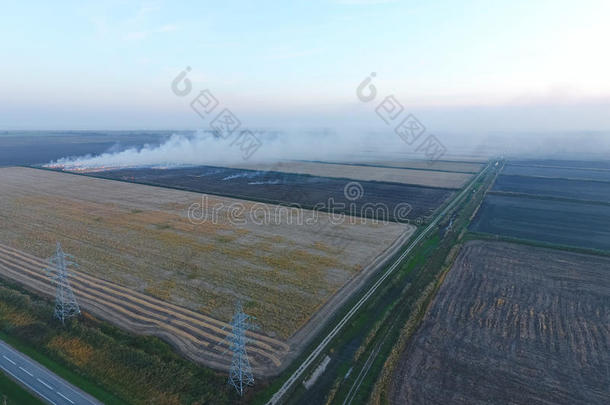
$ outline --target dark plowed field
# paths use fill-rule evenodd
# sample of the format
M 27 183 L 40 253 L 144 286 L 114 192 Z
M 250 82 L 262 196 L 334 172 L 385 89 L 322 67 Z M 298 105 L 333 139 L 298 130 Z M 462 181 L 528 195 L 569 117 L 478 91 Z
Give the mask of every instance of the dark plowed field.
M 453 190 L 415 186 L 393 183 L 366 181 L 359 181 L 363 192 L 362 197 L 349 200 L 345 198 L 345 188 L 350 180 L 295 174 L 202 166 L 194 168 L 164 169 L 124 169 L 93 173 L 95 177 L 100 177 L 176 188 L 184 190 L 222 195 L 244 199 L 274 203 L 297 204 L 303 208 L 317 208 L 326 212 L 330 207 L 335 207 L 335 212 L 353 212 L 358 217 L 363 211 L 363 204 L 383 204 L 388 207 L 388 211 L 391 220 L 395 219 L 393 215 L 398 204 L 407 203 L 413 207 L 407 218 L 414 219 L 430 215 L 453 194 Z
M 422 325 L 401 357 L 390 396 L 391 404 L 542 404 L 589 405 L 610 403 L 610 259 L 605 258 L 511 244 L 476 241 L 466 245 L 441 287 Z
M 508 175 L 500 175 L 496 181 L 492 191 L 518 193 L 583 200 L 604 202 L 610 204 L 610 182 L 586 181 L 549 178 L 531 177 Z
M 602 169 L 606 169 L 610 170 L 610 161 L 593 161 L 571 160 L 542 159 L 541 159 L 539 160 L 511 160 L 511 164 L 517 165 L 532 166 L 564 167 L 581 168 Z
M 537 198 L 530 198 L 494 195 L 487 195 L 470 228 L 473 231 L 563 245 L 604 250 L 610 250 L 610 206 L 604 205 L 575 202 L 546 200 Z
M 561 178 L 570 179 L 591 180 L 606 181 L 610 182 L 610 169 L 590 169 L 571 167 L 550 167 L 524 166 L 509 164 L 503 169 L 503 174 L 508 175 L 534 176 L 539 177 Z

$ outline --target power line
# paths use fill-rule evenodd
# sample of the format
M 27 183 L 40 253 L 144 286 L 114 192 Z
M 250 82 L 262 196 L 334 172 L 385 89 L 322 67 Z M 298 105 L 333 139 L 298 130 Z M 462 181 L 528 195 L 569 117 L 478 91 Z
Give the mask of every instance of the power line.
M 232 329 L 232 333 L 226 338 L 229 344 L 229 348 L 233 353 L 233 357 L 229 374 L 228 383 L 236 389 L 240 396 L 242 396 L 246 387 L 254 385 L 254 379 L 246 350 L 246 344 L 249 340 L 246 336 L 246 331 L 254 327 L 249 321 L 253 318 L 243 312 L 242 303 L 238 301 L 235 307 L 235 311 L 230 325 Z
M 56 253 L 52 258 L 48 259 L 50 266 L 45 269 L 56 287 L 56 295 L 54 313 L 54 317 L 58 319 L 65 325 L 66 319 L 79 315 L 81 311 L 75 297 L 68 279 L 70 275 L 68 271 L 68 266 L 78 266 L 71 260 L 72 256 L 64 253 L 59 242 L 57 242 Z

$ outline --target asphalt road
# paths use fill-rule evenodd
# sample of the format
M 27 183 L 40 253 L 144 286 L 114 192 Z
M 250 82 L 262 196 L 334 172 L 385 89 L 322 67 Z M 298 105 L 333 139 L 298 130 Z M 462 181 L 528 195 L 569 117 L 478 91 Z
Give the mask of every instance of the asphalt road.
M 284 383 L 280 388 L 267 403 L 267 405 L 275 405 L 280 403 L 282 398 L 291 388 L 295 382 L 299 381 L 302 375 L 347 323 L 363 304 L 364 305 L 380 286 L 399 266 L 423 238 L 425 238 L 428 234 L 446 214 L 449 211 L 470 191 L 478 179 L 492 167 L 492 162 L 483 169 L 453 201 L 438 214 L 435 219 L 415 240 L 411 242 L 406 250 L 400 256 L 377 281 L 337 324 L 288 379 Z
M 98 405 L 102 403 L 99 401 L 57 376 L 41 365 L 0 340 L 0 369 L 10 377 L 22 385 L 44 401 L 50 404 L 57 405 Z

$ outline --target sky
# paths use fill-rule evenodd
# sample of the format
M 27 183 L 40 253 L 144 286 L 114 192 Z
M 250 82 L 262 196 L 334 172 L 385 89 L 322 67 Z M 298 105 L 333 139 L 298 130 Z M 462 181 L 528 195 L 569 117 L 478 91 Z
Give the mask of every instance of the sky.
M 209 125 L 190 108 L 190 102 L 202 89 L 208 89 L 223 107 L 229 108 L 248 126 L 266 128 L 361 128 L 383 132 L 384 124 L 374 112 L 380 101 L 390 94 L 431 129 L 440 132 L 610 131 L 610 53 L 608 49 L 610 4 L 607 0 L 451 1 L 314 0 L 306 1 L 157 1 L 83 1 L 41 2 L 3 1 L 0 19 L 0 129 L 198 129 Z M 378 95 L 373 103 L 365 103 L 356 98 L 356 89 L 372 72 Z M 178 96 L 171 91 L 172 81 L 188 66 L 192 92 L 187 96 Z

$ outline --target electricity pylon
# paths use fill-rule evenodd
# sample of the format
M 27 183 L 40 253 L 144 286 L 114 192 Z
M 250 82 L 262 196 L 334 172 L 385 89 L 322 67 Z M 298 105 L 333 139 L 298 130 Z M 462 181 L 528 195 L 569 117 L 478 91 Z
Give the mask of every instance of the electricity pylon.
M 249 322 L 252 317 L 244 313 L 241 302 L 237 301 L 235 311 L 230 325 L 232 329 L 232 333 L 226 338 L 229 344 L 229 348 L 233 353 L 233 357 L 229 375 L 228 383 L 236 389 L 240 396 L 243 396 L 245 387 L 254 385 L 254 379 L 246 350 L 246 344 L 248 340 L 246 336 L 246 331 L 252 328 L 252 324 Z
M 80 309 L 75 297 L 68 279 L 70 274 L 68 271 L 68 266 L 77 266 L 73 261 L 69 260 L 72 256 L 64 253 L 59 242 L 57 242 L 56 251 L 55 255 L 49 259 L 50 266 L 45 269 L 56 287 L 56 298 L 55 302 L 54 317 L 58 318 L 65 326 L 65 320 L 80 314 Z

